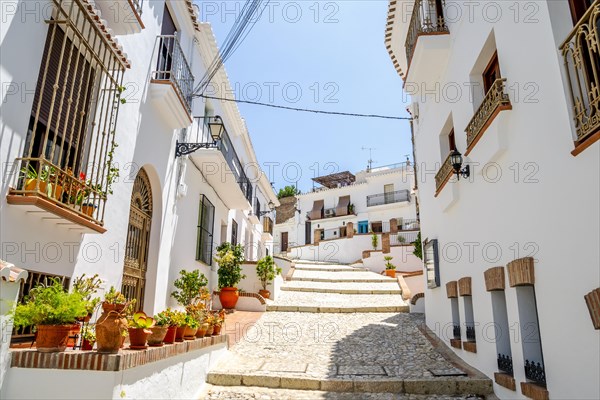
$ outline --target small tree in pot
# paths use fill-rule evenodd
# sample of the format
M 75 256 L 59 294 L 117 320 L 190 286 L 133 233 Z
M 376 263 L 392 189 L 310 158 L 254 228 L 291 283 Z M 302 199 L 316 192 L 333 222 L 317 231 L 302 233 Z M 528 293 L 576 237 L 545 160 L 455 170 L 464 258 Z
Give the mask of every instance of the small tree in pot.
M 273 281 L 277 275 L 281 274 L 282 269 L 276 266 L 272 257 L 271 256 L 267 256 L 258 261 L 256 268 L 257 275 L 262 285 L 262 290 L 259 290 L 259 294 L 266 299 L 270 298 L 270 293 L 267 289 L 267 285 Z
M 385 266 L 386 268 L 386 275 L 393 278 L 396 276 L 396 266 L 391 263 L 391 260 L 394 258 L 391 256 L 385 256 L 384 259 L 386 262 Z
M 220 292 L 219 297 L 221 304 L 224 309 L 234 309 L 240 295 L 237 288 L 240 281 L 246 277 L 242 272 L 242 264 L 244 260 L 244 248 L 240 245 L 233 245 L 228 242 L 223 242 L 217 249 L 217 254 L 214 259 L 219 264 L 218 275 L 218 284 Z
M 186 307 L 194 304 L 200 300 L 202 291 L 208 284 L 208 279 L 198 270 L 188 272 L 185 270 L 180 270 L 180 278 L 174 281 L 174 285 L 177 290 L 173 291 L 171 295 L 181 306 Z

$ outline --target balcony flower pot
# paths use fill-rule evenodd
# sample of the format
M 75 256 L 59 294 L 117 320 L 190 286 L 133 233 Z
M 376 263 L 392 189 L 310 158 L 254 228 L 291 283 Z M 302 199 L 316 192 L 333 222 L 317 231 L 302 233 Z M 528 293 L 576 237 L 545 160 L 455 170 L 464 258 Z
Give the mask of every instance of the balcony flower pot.
M 154 347 L 158 347 L 162 346 L 169 327 L 165 326 L 154 326 L 148 329 L 152 332 L 147 339 L 148 345 Z
M 396 277 L 396 270 L 394 269 L 386 269 L 385 273 L 386 275 L 386 276 L 394 278 Z
M 237 288 L 233 287 L 224 287 L 220 289 L 219 298 L 220 301 L 223 309 L 234 309 L 236 305 L 239 298 L 239 292 Z
M 178 326 L 176 330 L 175 341 L 178 342 L 183 342 L 184 340 L 184 334 L 186 326 Z
M 27 191 L 36 191 L 38 180 L 39 182 L 39 192 L 46 193 L 47 193 L 47 182 L 43 181 L 39 181 L 39 179 L 27 179 L 25 182 L 24 190 Z M 30 193 L 25 194 L 28 196 L 32 196 L 34 194 Z
M 90 217 L 92 217 L 94 212 L 97 207 L 96 205 L 88 203 L 84 203 L 86 204 L 82 204 L 81 208 L 81 212 Z
M 259 294 L 265 299 L 269 299 L 271 294 L 270 291 L 262 289 L 260 291 L 259 289 Z
M 196 336 L 196 333 L 198 329 L 197 327 L 193 327 L 189 326 L 186 325 L 184 328 L 183 338 L 186 340 L 194 340 Z
M 130 341 L 130 349 L 137 350 L 142 350 L 147 348 L 147 342 L 148 336 L 153 332 L 149 329 L 141 328 L 128 328 L 129 337 Z
M 74 329 L 75 325 L 37 325 L 36 342 L 36 347 L 37 351 L 46 353 L 53 352 L 61 352 L 66 350 L 70 332 Z
M 177 330 L 177 326 L 169 326 L 167 329 L 167 331 L 163 341 L 166 344 L 173 344 L 175 341 L 176 334 Z
M 206 336 L 208 331 L 209 325 L 208 323 L 202 323 L 198 329 L 196 335 L 197 338 L 201 338 Z

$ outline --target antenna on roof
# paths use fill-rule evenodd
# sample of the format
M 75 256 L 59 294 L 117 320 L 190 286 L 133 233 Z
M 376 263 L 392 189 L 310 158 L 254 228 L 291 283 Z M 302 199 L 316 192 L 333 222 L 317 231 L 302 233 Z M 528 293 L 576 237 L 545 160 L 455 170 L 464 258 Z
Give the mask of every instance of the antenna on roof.
M 372 157 L 372 151 L 376 149 L 374 148 L 364 147 L 364 146 L 360 149 L 363 150 L 368 150 L 369 152 L 369 158 L 367 168 L 367 172 L 369 172 L 371 171 L 373 162 Z

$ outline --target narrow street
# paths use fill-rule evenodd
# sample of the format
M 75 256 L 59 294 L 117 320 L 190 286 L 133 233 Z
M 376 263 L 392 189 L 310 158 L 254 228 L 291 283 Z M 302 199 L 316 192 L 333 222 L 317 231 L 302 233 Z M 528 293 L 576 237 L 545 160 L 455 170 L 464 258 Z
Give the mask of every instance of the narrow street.
M 279 299 L 269 304 L 268 310 L 255 325 L 246 329 L 240 325 L 244 338 L 230 349 L 230 354 L 208 374 L 208 386 L 202 398 L 211 399 L 346 399 L 354 398 L 379 399 L 469 398 L 475 395 L 486 395 L 492 392 L 492 384 L 489 379 L 460 363 L 456 357 L 449 356 L 450 352 L 440 351 L 435 338 L 426 332 L 422 314 L 408 314 L 408 306 L 402 299 L 400 290 L 395 280 L 362 269 L 336 265 L 303 263 L 298 262 L 291 281 L 286 282 Z

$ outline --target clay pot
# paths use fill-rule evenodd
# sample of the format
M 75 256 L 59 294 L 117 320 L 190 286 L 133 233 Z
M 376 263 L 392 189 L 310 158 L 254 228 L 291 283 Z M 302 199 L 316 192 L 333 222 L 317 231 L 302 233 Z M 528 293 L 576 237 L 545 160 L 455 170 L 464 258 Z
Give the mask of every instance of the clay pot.
M 214 327 L 213 325 L 209 325 L 208 330 L 207 328 L 206 336 L 209 336 L 213 335 L 214 331 Z
M 180 326 L 182 327 L 177 327 L 175 338 L 175 341 L 178 342 L 183 342 L 184 340 L 184 333 L 186 326 Z
M 183 336 L 185 340 L 194 340 L 195 338 L 196 333 L 198 329 L 199 328 L 194 328 L 187 326 L 186 326 L 184 331 Z
M 148 336 L 152 333 L 149 329 L 141 328 L 128 328 L 130 343 L 130 349 L 136 350 L 140 350 L 148 348 L 146 344 Z
M 396 270 L 394 270 L 386 269 L 385 272 L 386 276 L 394 278 L 396 277 Z
M 237 288 L 229 287 L 225 287 L 220 289 L 219 297 L 221 304 L 224 309 L 234 309 L 237 302 L 239 298 L 239 292 Z
M 81 350 L 85 351 L 89 351 L 93 350 L 93 345 L 94 347 L 95 342 L 91 342 L 85 339 L 84 339 L 82 343 L 82 345 Z
M 222 325 L 215 325 L 213 329 L 213 335 L 219 335 L 221 331 Z
M 205 323 L 201 324 L 197 331 L 196 336 L 197 338 L 201 338 L 205 336 L 206 336 L 209 325 L 208 323 Z
M 90 204 L 91 205 L 85 204 L 87 205 L 82 205 L 81 208 L 82 213 L 86 214 L 87 216 L 92 217 L 93 213 L 97 207 L 96 205 Z
M 175 341 L 176 334 L 177 330 L 177 326 L 171 326 L 167 328 L 167 331 L 163 341 L 166 344 L 173 344 Z
M 104 311 L 96 323 L 97 351 L 100 353 L 109 353 L 113 354 L 118 352 L 122 345 L 124 338 L 121 334 L 121 330 L 127 326 L 127 321 L 117 310 L 123 310 L 125 306 L 103 303 L 102 306 Z
M 162 346 L 163 345 L 163 341 L 166 335 L 168 330 L 168 326 L 155 326 L 148 329 L 153 332 L 148 336 L 147 340 L 149 346 L 158 347 Z
M 79 324 L 75 324 L 73 325 L 72 325 L 68 335 L 67 348 L 71 347 L 72 348 L 76 347 L 75 346 L 81 330 L 81 326 Z
M 36 191 L 36 187 L 37 185 L 38 179 L 27 179 L 25 183 L 24 190 L 29 191 Z M 39 181 L 39 192 L 44 193 L 46 193 L 47 186 L 47 182 L 43 181 Z M 32 196 L 34 194 L 30 193 L 25 194 L 28 196 Z
M 259 289 L 259 294 L 265 299 L 269 299 L 271 294 L 270 291 L 262 289 L 260 291 Z
M 36 342 L 36 348 L 38 352 L 60 352 L 65 351 L 68 342 L 70 330 L 74 329 L 74 325 L 37 325 Z

